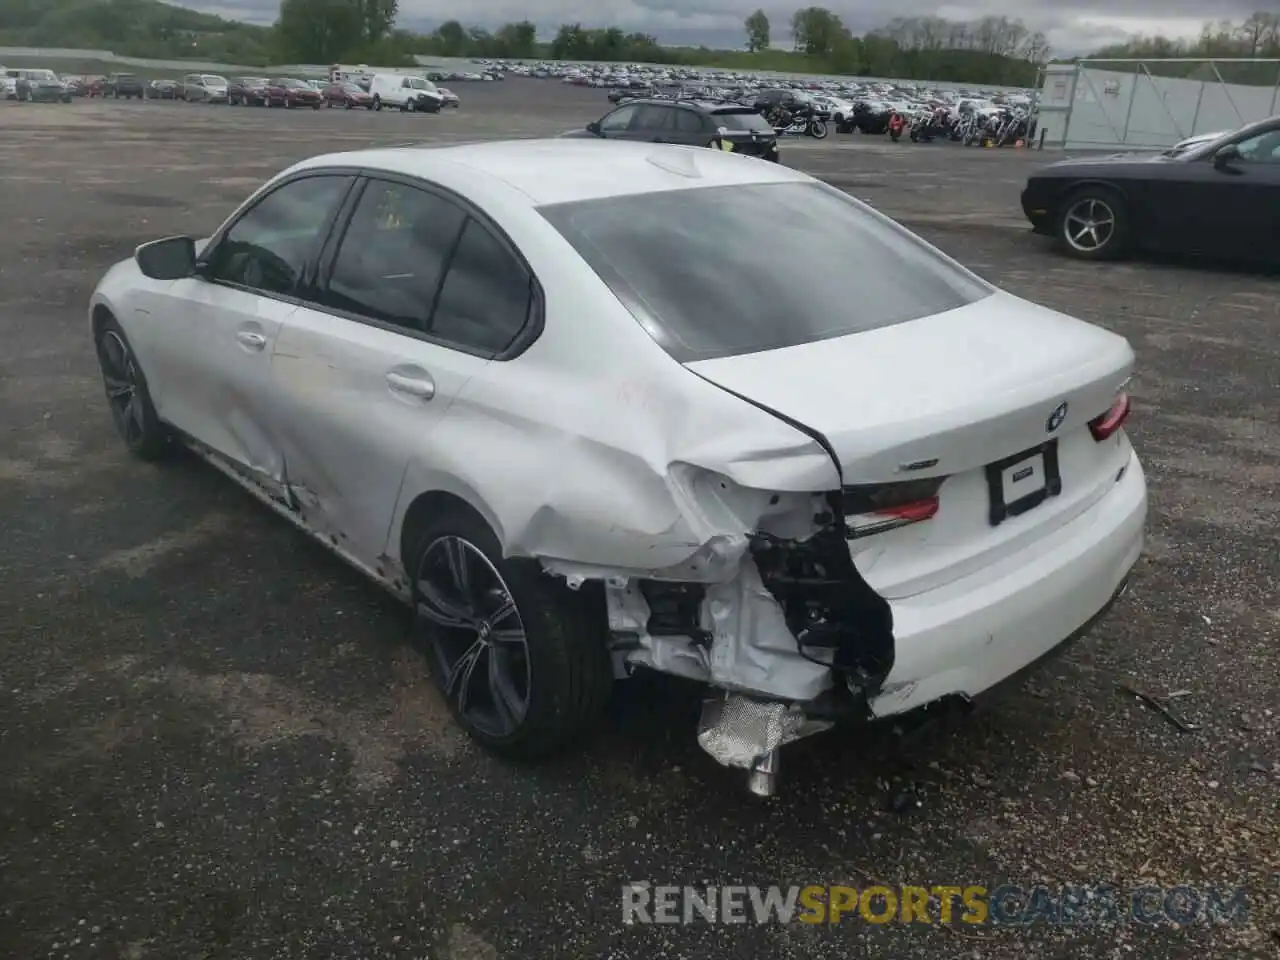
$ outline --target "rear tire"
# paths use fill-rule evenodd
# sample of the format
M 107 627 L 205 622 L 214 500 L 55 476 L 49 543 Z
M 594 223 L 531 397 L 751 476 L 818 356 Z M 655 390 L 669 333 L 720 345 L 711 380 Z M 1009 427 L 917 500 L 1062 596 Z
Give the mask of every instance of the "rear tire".
M 376 111 L 381 111 L 382 107 L 381 96 L 375 95 L 373 99 L 372 109 Z
M 826 122 L 820 119 L 816 119 L 810 122 L 809 132 L 812 137 L 819 140 L 827 138 L 828 133 L 828 128 Z
M 498 539 L 479 516 L 461 509 L 434 516 L 410 533 L 416 546 L 405 559 L 414 599 L 414 642 L 425 653 L 434 679 L 459 725 L 486 750 L 509 759 L 538 760 L 567 750 L 593 730 L 611 692 L 613 675 L 606 640 L 607 611 L 597 583 L 572 591 L 559 579 L 546 574 L 535 560 L 503 558 Z M 481 626 L 464 625 L 449 612 L 470 613 Z

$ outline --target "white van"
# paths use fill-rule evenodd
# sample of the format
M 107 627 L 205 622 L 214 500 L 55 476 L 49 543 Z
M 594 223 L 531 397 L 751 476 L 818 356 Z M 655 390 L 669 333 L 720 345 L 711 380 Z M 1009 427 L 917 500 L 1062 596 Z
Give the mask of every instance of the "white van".
M 381 110 L 383 106 L 396 107 L 404 111 L 439 112 L 445 98 L 434 84 L 423 77 L 380 73 L 373 76 L 369 88 L 374 110 Z

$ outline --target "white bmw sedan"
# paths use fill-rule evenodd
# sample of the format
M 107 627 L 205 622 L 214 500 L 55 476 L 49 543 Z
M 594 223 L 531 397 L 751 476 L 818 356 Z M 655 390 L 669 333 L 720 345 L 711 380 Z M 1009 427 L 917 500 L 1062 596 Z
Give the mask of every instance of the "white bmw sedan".
M 563 139 L 342 153 L 305 160 L 266 183 L 207 240 L 173 237 L 146 244 L 105 274 L 89 311 L 112 416 L 128 448 L 148 459 L 184 444 L 414 607 L 417 637 L 457 721 L 483 745 L 503 755 L 537 755 L 563 748 L 592 726 L 614 682 L 640 666 L 698 680 L 709 688 L 698 740 L 721 763 L 746 769 L 757 793 L 772 790 L 780 745 L 816 730 L 975 697 L 1075 638 L 1119 595 L 1142 548 L 1147 499 L 1144 474 L 1124 431 L 1133 351 L 1122 337 L 1001 292 L 889 219 L 823 183 L 778 164 L 694 148 Z M 849 283 L 796 286 L 793 263 Z

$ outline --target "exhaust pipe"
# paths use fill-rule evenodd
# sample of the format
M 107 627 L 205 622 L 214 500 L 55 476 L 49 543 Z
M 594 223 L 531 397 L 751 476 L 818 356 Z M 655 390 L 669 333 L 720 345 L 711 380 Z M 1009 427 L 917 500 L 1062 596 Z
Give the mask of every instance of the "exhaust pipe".
M 780 748 L 776 747 L 757 758 L 748 775 L 748 789 L 753 795 L 765 798 L 774 796 L 777 791 L 779 761 L 780 757 Z

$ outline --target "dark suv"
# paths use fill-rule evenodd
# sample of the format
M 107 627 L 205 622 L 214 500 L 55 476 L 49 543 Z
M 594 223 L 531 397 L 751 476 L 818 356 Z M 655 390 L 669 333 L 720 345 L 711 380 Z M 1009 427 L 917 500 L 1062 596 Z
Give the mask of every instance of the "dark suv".
M 109 75 L 104 83 L 103 92 L 104 97 L 121 98 L 131 99 L 136 98 L 145 99 L 145 85 L 142 79 L 136 75 L 123 73 Z
M 726 150 L 775 161 L 779 160 L 777 136 L 772 126 L 754 109 L 739 104 L 710 101 L 652 99 L 626 102 L 582 130 L 566 133 L 567 137 L 614 139 L 700 146 Z

